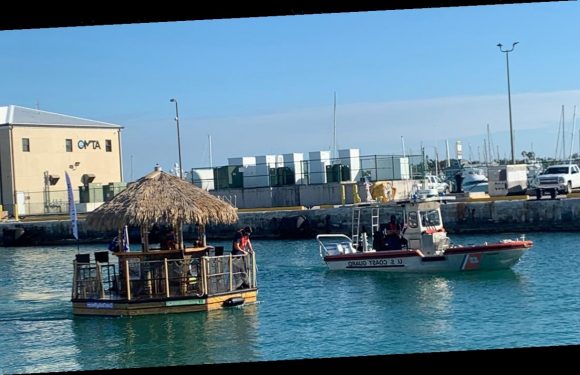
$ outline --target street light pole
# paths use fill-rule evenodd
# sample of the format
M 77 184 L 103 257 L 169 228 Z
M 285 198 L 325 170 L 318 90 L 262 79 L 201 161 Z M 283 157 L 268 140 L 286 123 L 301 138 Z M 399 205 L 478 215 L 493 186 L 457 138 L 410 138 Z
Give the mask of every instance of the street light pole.
M 180 137 L 179 120 L 178 107 L 178 103 L 176 99 L 171 97 L 170 102 L 175 102 L 175 112 L 176 116 L 175 118 L 177 129 L 178 150 L 179 162 L 179 177 L 183 179 L 182 172 L 182 167 L 181 148 Z
M 511 95 L 510 86 L 509 63 L 509 52 L 512 52 L 514 49 L 516 44 L 520 42 L 514 42 L 511 49 L 507 50 L 502 49 L 502 44 L 500 43 L 497 45 L 500 49 L 500 51 L 506 54 L 507 79 L 508 87 L 508 99 L 509 113 L 510 133 L 511 155 L 511 160 L 512 164 L 515 164 L 514 141 L 513 138 L 512 113 L 511 108 Z

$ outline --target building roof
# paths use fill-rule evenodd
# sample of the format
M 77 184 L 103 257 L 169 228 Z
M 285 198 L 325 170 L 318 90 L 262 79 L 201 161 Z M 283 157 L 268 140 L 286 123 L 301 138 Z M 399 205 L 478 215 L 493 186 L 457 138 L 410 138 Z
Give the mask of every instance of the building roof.
M 0 126 L 12 125 L 29 126 L 43 126 L 66 127 L 121 128 L 123 126 L 76 117 L 29 108 L 12 105 L 0 107 Z

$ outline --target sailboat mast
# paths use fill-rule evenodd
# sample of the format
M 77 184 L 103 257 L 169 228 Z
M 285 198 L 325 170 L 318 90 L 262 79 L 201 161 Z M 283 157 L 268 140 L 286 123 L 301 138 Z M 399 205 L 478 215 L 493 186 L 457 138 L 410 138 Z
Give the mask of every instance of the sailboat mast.
M 336 158 L 337 158 L 336 143 L 336 92 L 334 92 L 334 102 L 333 121 L 333 163 Z
M 565 123 L 564 104 L 562 107 L 562 160 L 565 160 L 566 153 L 565 152 Z
M 575 118 L 576 106 L 574 106 L 573 118 L 572 123 L 572 130 L 571 134 L 572 134 L 571 138 L 570 153 L 569 160 L 569 164 L 571 164 L 572 155 L 573 151 L 573 145 L 575 126 Z
M 493 161 L 493 155 L 491 143 L 490 136 L 490 127 L 488 123 L 487 125 L 487 142 L 489 159 L 490 163 Z
M 469 155 L 469 159 L 470 163 L 473 163 L 473 159 L 472 148 L 470 143 L 468 143 Z
M 448 140 L 446 138 L 446 149 L 447 163 L 447 167 L 450 167 L 450 156 Z
M 486 141 L 486 139 L 484 139 L 484 143 L 483 145 L 484 151 L 485 165 L 488 166 L 488 149 Z
M 439 162 L 439 159 L 437 147 L 434 147 L 435 154 L 436 158 L 435 169 L 435 175 L 438 176 L 439 176 L 438 166 Z
M 563 111 L 564 109 L 562 105 L 562 111 L 560 120 L 558 126 L 558 130 L 556 147 L 554 159 L 557 160 L 558 158 L 559 141 L 560 137 L 560 132 L 563 115 Z
M 212 155 L 212 142 L 211 135 L 208 134 L 209 152 L 209 162 L 210 168 L 213 168 Z

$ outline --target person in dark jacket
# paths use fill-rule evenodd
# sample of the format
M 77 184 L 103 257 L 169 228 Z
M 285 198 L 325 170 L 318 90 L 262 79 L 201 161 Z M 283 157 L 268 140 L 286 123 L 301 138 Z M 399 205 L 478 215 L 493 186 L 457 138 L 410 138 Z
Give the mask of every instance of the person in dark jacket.
M 250 240 L 250 236 L 252 232 L 251 227 L 247 226 L 236 232 L 232 244 L 232 255 L 244 255 L 248 253 L 253 253 L 254 251 Z

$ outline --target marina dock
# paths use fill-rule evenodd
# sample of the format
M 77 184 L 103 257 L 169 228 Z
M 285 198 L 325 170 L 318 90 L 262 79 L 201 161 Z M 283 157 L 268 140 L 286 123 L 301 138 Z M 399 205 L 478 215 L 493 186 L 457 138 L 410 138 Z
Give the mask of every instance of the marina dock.
M 510 232 L 525 233 L 539 231 L 580 231 L 580 200 L 577 192 L 554 200 L 548 199 L 537 200 L 529 196 L 495 197 L 476 196 L 469 198 L 461 198 L 454 202 L 450 202 L 442 206 L 442 213 L 448 233 L 467 233 Z M 239 210 L 240 224 L 236 225 L 210 225 L 206 229 L 208 239 L 222 239 L 229 240 L 240 225 L 249 225 L 255 228 L 253 238 L 274 239 L 297 238 L 312 238 L 321 233 L 350 233 L 351 205 L 307 208 L 301 207 L 254 209 Z M 5 221 L 0 224 L 3 246 L 17 246 L 59 244 L 74 242 L 70 234 L 70 221 L 67 215 L 28 216 L 18 221 Z M 107 242 L 116 234 L 91 231 L 86 228 L 82 214 L 79 218 L 79 236 L 82 243 Z M 184 241 L 191 241 L 195 240 L 195 228 L 191 226 L 184 226 Z M 389 206 L 384 206 L 380 216 L 387 217 L 391 214 Z

